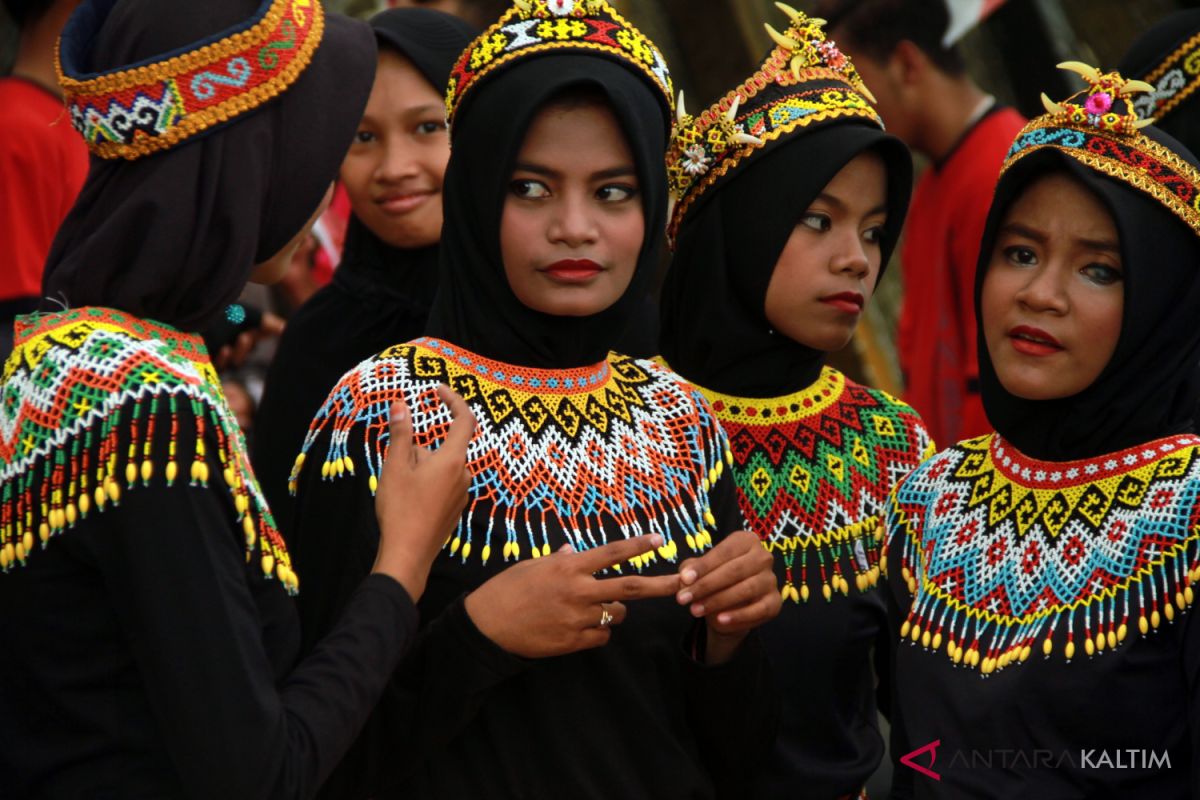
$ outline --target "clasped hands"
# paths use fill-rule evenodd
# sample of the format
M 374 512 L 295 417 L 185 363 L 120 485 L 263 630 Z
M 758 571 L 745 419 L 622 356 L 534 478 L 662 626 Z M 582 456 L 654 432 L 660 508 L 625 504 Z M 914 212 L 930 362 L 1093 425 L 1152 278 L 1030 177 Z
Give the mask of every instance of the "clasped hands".
M 753 533 L 741 531 L 730 534 L 705 555 L 683 561 L 675 574 L 657 576 L 625 575 L 597 579 L 595 573 L 657 549 L 664 543 L 658 534 L 622 540 L 577 553 L 568 545 L 548 557 L 520 562 L 494 577 L 466 597 L 466 609 L 478 630 L 506 651 L 527 658 L 542 658 L 603 646 L 611 638 L 611 627 L 620 624 L 630 612 L 625 603 L 642 599 L 673 596 L 697 619 L 703 618 L 708 625 L 704 660 L 711 665 L 730 660 L 747 633 L 780 613 L 781 602 L 770 555 Z

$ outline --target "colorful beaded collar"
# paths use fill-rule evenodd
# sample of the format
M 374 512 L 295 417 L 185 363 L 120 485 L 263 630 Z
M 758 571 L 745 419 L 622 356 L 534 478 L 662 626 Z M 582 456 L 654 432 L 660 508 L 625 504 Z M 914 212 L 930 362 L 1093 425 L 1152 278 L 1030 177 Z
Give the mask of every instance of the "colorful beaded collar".
M 677 119 L 666 159 L 672 206 L 668 224 L 668 236 L 672 243 L 686 214 L 707 191 L 742 162 L 775 141 L 793 132 L 844 119 L 858 119 L 882 128 L 884 124 L 871 104 L 875 101 L 851 62 L 823 32 L 824 20 L 812 18 L 782 3 L 775 4 L 790 17 L 791 24 L 783 34 L 767 24 L 766 29 L 777 45 L 757 72 L 696 118 L 687 114 L 681 93 L 677 107 Z
M 1182 43 L 1160 64 L 1146 74 L 1145 79 L 1154 88 L 1132 101 L 1136 110 L 1143 119 L 1160 118 L 1166 116 L 1200 87 L 1200 32 Z
M 91 152 L 101 158 L 133 160 L 164 150 L 207 132 L 261 106 L 291 86 L 309 64 L 324 32 L 324 13 L 320 0 L 264 0 L 251 20 L 204 41 L 157 58 L 104 73 L 83 73 L 86 55 L 117 0 L 93 0 L 81 6 L 68 23 L 58 44 L 56 68 L 72 124 L 83 136 Z
M 1155 199 L 1200 235 L 1200 171 L 1171 150 L 1148 137 L 1140 131 L 1154 120 L 1139 118 L 1130 95 L 1153 91 L 1151 84 L 1140 81 L 1127 80 L 1117 73 L 1102 74 L 1095 68 L 1076 62 L 1066 62 L 1059 67 L 1081 74 L 1089 87 L 1059 104 L 1042 94 L 1047 113 L 1029 122 L 1016 138 L 1003 165 L 1002 175 L 1023 158 L 1041 150 L 1056 150 L 1101 173 L 1122 181 Z
M 643 74 L 663 93 L 668 109 L 674 110 L 673 84 L 665 59 L 659 49 L 605 0 L 514 0 L 513 6 L 467 48 L 452 70 L 447 89 L 446 102 L 447 120 L 451 123 L 464 98 L 482 79 L 502 66 L 518 59 L 554 51 L 579 51 L 612 56 Z

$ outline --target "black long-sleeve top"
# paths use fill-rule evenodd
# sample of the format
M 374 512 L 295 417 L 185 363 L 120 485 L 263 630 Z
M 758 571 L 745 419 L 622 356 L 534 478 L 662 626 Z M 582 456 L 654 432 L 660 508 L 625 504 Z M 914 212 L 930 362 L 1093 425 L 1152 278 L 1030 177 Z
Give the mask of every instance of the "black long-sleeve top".
M 702 625 L 672 598 L 630 602 L 628 617 L 604 648 L 530 661 L 508 654 L 480 633 L 464 609 L 464 595 L 507 566 L 502 554 L 504 499 L 493 505 L 478 501 L 499 468 L 487 454 L 501 434 L 481 400 L 490 391 L 485 384 L 479 394 L 466 393 L 480 424 L 469 455 L 476 478 L 464 524 L 434 566 L 420 609 L 425 623 L 413 652 L 404 660 L 368 729 L 328 784 L 324 797 L 623 798 L 738 798 L 774 733 L 773 682 L 756 637 L 749 637 L 731 662 L 710 668 L 694 659 L 689 649 Z M 371 505 L 367 465 L 359 458 L 353 479 L 323 480 L 321 458 L 330 451 L 332 426 L 324 426 L 307 448 L 308 459 L 299 479 L 297 559 L 309 587 L 300 603 L 306 642 L 321 635 L 340 611 L 354 582 L 372 563 L 377 540 L 368 523 Z M 432 339 L 425 344 L 383 354 L 349 375 L 331 397 L 347 398 L 375 382 L 356 383 L 355 375 L 399 375 L 422 436 L 427 386 L 402 376 L 417 359 L 436 382 Z M 538 522 L 514 536 L 526 559 L 532 545 L 547 555 L 566 543 L 581 544 L 563 520 L 570 518 L 564 501 L 557 517 L 526 507 Z M 634 374 L 645 396 L 687 398 L 675 376 L 614 356 L 618 383 Z M 718 478 L 709 495 L 716 538 L 738 527 L 737 508 L 729 478 Z M 348 419 L 381 399 L 369 390 L 355 405 L 342 407 Z M 701 428 L 692 428 L 691 446 L 723 448 L 714 424 L 712 442 L 703 442 Z M 658 557 L 645 574 L 673 573 L 678 565 Z M 619 469 L 603 459 L 613 454 L 597 444 L 591 459 Z M 359 426 L 349 431 L 349 452 L 358 453 Z M 677 528 L 678 559 L 690 555 Z M 625 430 L 612 418 L 613 438 Z M 441 375 L 454 386 L 466 385 L 451 375 Z M 485 565 L 480 555 L 487 546 L 490 557 Z M 468 556 L 463 541 L 474 541 Z
M 994 433 L 941 451 L 900 483 L 893 501 L 889 525 L 888 580 L 894 635 L 898 642 L 892 720 L 895 799 L 980 798 L 1117 799 L 1200 798 L 1200 624 L 1195 617 L 1193 584 L 1200 579 L 1200 438 L 1188 433 L 1089 460 L 1059 463 L 1031 460 Z
M 291 573 L 277 569 L 284 557 L 255 536 L 253 558 L 238 497 L 245 497 L 244 451 L 230 437 L 232 416 L 217 406 L 215 378 L 192 337 L 162 331 L 158 340 L 153 324 L 104 311 L 93 323 L 43 318 L 41 350 L 19 343 L 15 359 L 24 359 L 2 387 L 21 401 L 0 411 L 24 435 L 35 435 L 46 406 L 70 413 L 65 401 L 90 400 L 98 425 L 83 415 L 60 420 L 69 433 L 51 453 L 65 479 L 49 479 L 46 547 L 7 540 L 5 550 L 23 557 L 0 574 L 0 795 L 15 798 L 310 798 L 353 740 L 417 627 L 416 611 L 402 586 L 384 575 L 361 579 L 328 634 L 299 662 L 300 631 L 294 601 L 285 590 Z M 24 472 L 10 460 L 4 474 L 5 522 L 27 488 L 39 497 L 40 461 Z M 90 478 L 107 441 L 113 443 L 114 474 L 86 488 L 80 482 Z M 126 376 L 125 387 L 109 393 L 94 390 L 113 375 Z M 210 472 L 208 484 L 186 477 L 197 463 Z M 197 420 L 203 419 L 205 452 L 197 462 Z M 226 465 L 240 490 L 223 485 Z M 172 392 L 180 403 L 168 414 Z

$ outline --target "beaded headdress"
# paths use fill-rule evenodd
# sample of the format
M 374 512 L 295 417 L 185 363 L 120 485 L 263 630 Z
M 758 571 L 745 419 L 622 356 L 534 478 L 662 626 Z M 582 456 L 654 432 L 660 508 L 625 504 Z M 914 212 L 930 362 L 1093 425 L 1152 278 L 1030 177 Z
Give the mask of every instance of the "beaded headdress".
M 464 98 L 485 77 L 499 68 L 516 60 L 545 53 L 574 51 L 609 55 L 640 72 L 663 93 L 667 108 L 674 110 L 673 84 L 663 55 L 650 40 L 622 16 L 605 0 L 514 0 L 513 6 L 467 48 L 451 71 L 446 98 L 447 120 L 451 123 Z
M 1101 74 L 1097 69 L 1078 62 L 1066 62 L 1059 67 L 1080 74 L 1089 86 L 1062 103 L 1056 103 L 1043 94 L 1042 99 L 1047 113 L 1029 122 L 1016 138 L 1005 161 L 1001 174 L 1032 153 L 1048 149 L 1056 150 L 1101 173 L 1120 180 L 1154 198 L 1200 235 L 1200 171 L 1173 151 L 1141 132 L 1154 120 L 1139 118 L 1131 95 L 1153 91 L 1153 87 L 1141 81 L 1127 80 L 1116 72 Z
M 677 109 L 677 120 L 667 155 L 667 170 L 672 202 L 667 231 L 672 243 L 685 215 L 704 193 L 746 159 L 788 134 L 843 119 L 858 118 L 882 128 L 882 121 L 872 106 L 874 99 L 847 56 L 824 35 L 824 20 L 810 17 L 782 3 L 775 3 L 790 18 L 791 25 L 782 34 L 767 23 L 766 29 L 776 45 L 760 68 L 751 77 L 697 117 L 687 114 L 681 94 Z
M 1145 74 L 1145 81 L 1152 86 L 1150 90 L 1134 99 L 1133 104 L 1138 114 L 1145 119 L 1164 117 L 1200 88 L 1200 33 L 1196 33 L 1180 44 L 1162 62 Z
M 207 132 L 261 106 L 290 87 L 309 64 L 324 32 L 324 13 L 320 0 L 264 0 L 252 18 L 215 36 L 152 60 L 101 73 L 83 73 L 86 55 L 116 0 L 96 0 L 80 7 L 65 28 L 56 53 L 57 75 L 73 125 L 83 136 L 91 152 L 101 158 L 133 160 L 166 149 Z

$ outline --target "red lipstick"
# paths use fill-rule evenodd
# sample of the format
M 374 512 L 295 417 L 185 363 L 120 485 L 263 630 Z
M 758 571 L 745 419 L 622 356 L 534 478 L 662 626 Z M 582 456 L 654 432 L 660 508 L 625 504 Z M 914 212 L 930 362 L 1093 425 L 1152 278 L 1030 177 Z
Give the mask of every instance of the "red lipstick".
M 1043 357 L 1055 354 L 1065 349 L 1061 343 L 1047 332 L 1036 327 L 1021 325 L 1013 328 L 1007 333 L 1015 350 L 1023 354 L 1038 357 Z
M 572 284 L 586 283 L 594 278 L 603 271 L 601 265 L 591 259 L 565 259 L 538 270 L 553 280 L 561 283 Z
M 865 304 L 865 299 L 863 295 L 855 292 L 844 292 L 820 298 L 821 302 L 831 306 L 845 313 L 856 315 L 861 313 Z

